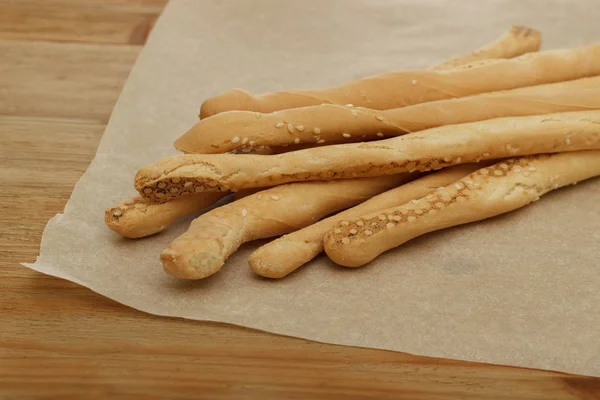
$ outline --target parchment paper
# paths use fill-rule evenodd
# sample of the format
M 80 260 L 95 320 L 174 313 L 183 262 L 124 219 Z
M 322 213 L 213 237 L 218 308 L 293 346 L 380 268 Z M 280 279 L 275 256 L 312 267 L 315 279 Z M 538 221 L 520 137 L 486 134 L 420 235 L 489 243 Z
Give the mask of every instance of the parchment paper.
M 257 93 L 282 89 L 322 87 L 387 70 L 426 67 L 456 54 L 467 52 L 494 39 L 515 22 L 543 30 L 545 49 L 581 45 L 600 40 L 600 9 L 595 1 L 428 1 L 256 0 L 252 1 L 184 0 L 169 3 L 127 81 L 92 164 L 76 186 L 63 214 L 56 215 L 45 228 L 38 260 L 28 267 L 80 283 L 107 297 L 149 313 L 204 320 L 221 321 L 324 342 L 395 350 L 423 355 L 556 370 L 600 376 L 600 207 L 600 180 L 593 180 L 549 194 L 533 205 L 512 214 L 422 237 L 386 254 L 366 268 L 351 270 L 336 266 L 323 256 L 282 281 L 271 281 L 254 277 L 245 260 L 256 244 L 248 245 L 232 257 L 219 274 L 200 282 L 181 281 L 167 276 L 160 267 L 159 252 L 188 226 L 189 219 L 182 221 L 164 233 L 144 240 L 124 240 L 104 226 L 104 209 L 136 193 L 131 184 L 138 167 L 175 153 L 171 143 L 195 122 L 201 100 L 235 86 Z

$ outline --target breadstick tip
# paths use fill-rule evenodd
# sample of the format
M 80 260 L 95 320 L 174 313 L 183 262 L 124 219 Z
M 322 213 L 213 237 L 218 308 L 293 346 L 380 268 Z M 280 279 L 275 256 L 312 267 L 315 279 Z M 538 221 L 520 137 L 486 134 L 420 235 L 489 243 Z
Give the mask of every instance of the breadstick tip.
M 248 263 L 252 271 L 257 274 L 267 278 L 278 279 L 283 278 L 311 260 L 323 250 L 322 241 L 287 240 L 287 235 L 268 243 L 270 245 L 260 247 L 249 256 Z M 285 258 L 280 256 L 285 254 Z
M 524 37 L 525 38 L 530 36 L 539 37 L 541 36 L 541 32 L 533 28 L 517 25 L 513 25 L 511 28 L 510 33 L 511 35 L 516 36 Z
M 223 251 L 217 243 L 208 241 L 204 245 L 205 249 L 201 252 L 182 251 L 186 249 L 179 249 L 172 246 L 162 251 L 160 255 L 164 270 L 169 274 L 175 277 L 187 279 L 202 279 L 214 274 L 220 270 L 224 263 L 222 259 L 217 255 Z
M 204 119 L 216 114 L 226 111 L 234 110 L 257 111 L 255 98 L 249 93 L 241 89 L 236 88 L 227 91 L 223 93 L 208 99 L 203 102 L 200 109 L 200 119 Z

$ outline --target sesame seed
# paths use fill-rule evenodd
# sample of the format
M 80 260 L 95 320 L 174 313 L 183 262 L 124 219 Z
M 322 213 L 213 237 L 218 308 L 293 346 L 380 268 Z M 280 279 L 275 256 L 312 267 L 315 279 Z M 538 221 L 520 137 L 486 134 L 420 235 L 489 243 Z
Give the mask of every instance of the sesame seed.
M 438 203 L 435 203 L 435 207 L 439 208 L 443 208 L 444 204 L 445 203 L 440 202 L 436 202 Z
M 372 222 L 371 225 L 373 227 L 378 227 L 379 225 L 379 223 L 377 222 Z
M 294 141 L 295 144 L 299 144 L 300 143 L 300 139 L 299 138 L 295 138 Z
M 187 188 L 193 185 L 193 182 L 189 181 L 187 181 L 184 185 L 185 188 Z
M 247 209 L 243 208 L 241 213 L 244 218 L 248 213 Z
M 161 192 L 157 192 L 156 194 L 155 192 L 155 197 L 159 198 L 163 198 L 167 195 L 166 194 Z
M 365 235 L 370 236 L 374 233 L 370 230 L 365 230 L 364 233 Z
M 387 215 L 387 220 L 389 221 L 393 220 L 393 215 Z
M 378 218 L 383 221 L 387 220 L 387 216 L 383 214 L 381 215 L 379 215 Z
M 246 147 L 244 148 L 243 148 L 240 150 L 244 153 L 250 153 L 252 150 L 252 148 Z
M 486 168 L 485 168 L 480 171 L 482 175 L 487 175 L 489 174 L 489 170 Z
M 152 193 L 152 189 L 150 188 L 146 188 L 142 191 L 146 194 L 150 194 Z
M 393 220 L 398 222 L 402 220 L 402 217 L 397 215 L 396 215 L 392 217 L 392 221 Z
M 503 172 L 499 170 L 495 170 L 494 173 L 494 175 L 498 176 L 502 176 L 503 174 Z
M 461 157 L 457 157 L 454 162 L 456 163 L 460 163 L 462 160 L 462 158 Z
M 408 214 L 408 210 L 404 209 L 402 209 L 401 208 L 400 213 L 404 215 Z
M 509 166 L 507 164 L 503 163 L 498 166 L 503 169 L 508 170 Z
M 351 113 L 353 116 L 358 116 L 358 112 L 356 110 L 352 110 Z
M 390 222 L 386 224 L 386 228 L 390 229 L 394 227 L 395 225 L 394 223 Z
M 459 182 L 454 185 L 456 189 L 460 190 L 464 188 L 464 185 L 460 182 Z
M 345 105 L 347 107 L 354 107 L 354 105 L 350 103 Z
M 181 180 L 181 178 L 177 177 L 173 178 L 170 180 L 175 184 L 179 183 Z
M 256 143 L 254 141 L 250 141 L 249 144 L 251 146 L 255 146 Z
M 417 84 L 417 80 L 413 80 L 411 81 L 412 85 L 416 85 Z
M 240 138 L 236 136 L 234 137 L 233 137 L 231 141 L 232 143 L 236 143 L 240 142 Z
M 297 128 L 295 129 L 301 132 L 304 131 L 304 126 L 302 125 L 298 125 L 294 128 Z
M 170 193 L 174 193 L 173 194 L 178 192 L 180 190 L 176 187 L 172 187 L 170 190 Z
M 571 142 L 570 138 L 566 138 L 565 140 L 565 144 L 568 145 L 572 144 L 571 143 Z
M 163 189 L 166 187 L 166 183 L 164 182 L 159 182 L 157 185 L 158 188 Z
M 280 128 L 284 126 L 285 124 L 282 122 L 277 122 L 275 125 L 276 128 Z
M 431 215 L 436 213 L 436 210 L 432 209 L 430 210 L 429 210 L 427 214 Z
M 411 169 L 407 172 L 411 173 L 415 172 L 418 170 L 414 168 L 412 169 Z
M 381 137 L 385 136 L 384 135 L 383 133 L 379 132 L 376 134 L 376 136 Z
M 344 133 L 341 135 L 345 138 L 351 138 L 351 134 L 345 133 Z
M 118 217 L 122 216 L 122 211 L 118 210 L 114 211 L 112 215 L 113 215 L 113 216 L 118 218 Z
M 357 230 L 353 228 L 354 229 L 351 229 L 348 231 L 350 235 L 354 235 L 357 234 Z
M 490 155 L 490 153 L 486 153 L 488 152 L 484 153 L 481 155 L 484 157 L 489 157 Z
M 340 222 L 341 227 L 342 226 L 348 226 L 350 225 L 349 221 L 344 221 L 346 220 Z
M 447 157 L 445 157 L 442 159 L 446 162 L 450 162 L 451 161 L 451 157 L 446 156 Z
M 418 219 L 414 216 L 410 216 L 407 218 L 408 222 L 413 222 L 417 220 Z
M 536 168 L 534 167 L 529 167 L 528 170 L 532 172 L 536 171 Z
M 316 142 L 319 144 L 325 143 L 325 140 L 321 139 Z
M 248 139 L 249 140 L 247 137 L 242 140 L 242 144 L 244 144 L 248 143 Z
M 334 233 L 337 234 L 341 234 L 342 232 L 343 231 L 339 228 L 335 228 L 337 229 L 334 229 Z
M 269 197 L 271 198 L 271 199 L 276 201 L 280 199 L 280 197 L 275 195 L 273 195 Z
M 376 116 L 375 118 L 380 121 L 384 121 L 384 117 L 380 116 Z
M 287 130 L 291 133 L 295 132 L 294 131 L 294 126 L 292 124 L 288 124 L 287 126 Z
M 348 238 L 344 238 L 341 240 L 342 244 L 348 244 L 350 243 L 350 239 Z
M 423 214 L 423 210 L 421 209 L 417 209 L 416 208 L 415 213 L 419 215 Z
M 313 133 L 318 134 L 322 133 L 321 132 L 321 129 L 320 128 L 316 128 L 316 127 L 312 129 Z
M 200 186 L 198 186 L 194 188 L 194 192 L 197 193 L 199 193 L 203 191 L 202 187 Z
M 411 203 L 416 204 L 420 203 L 419 202 L 419 200 L 418 199 L 415 199 L 411 200 Z
M 356 225 L 360 227 L 364 226 L 364 222 L 362 221 L 358 221 L 357 220 Z
M 482 185 L 480 183 L 476 182 L 474 184 L 475 187 L 479 187 Z

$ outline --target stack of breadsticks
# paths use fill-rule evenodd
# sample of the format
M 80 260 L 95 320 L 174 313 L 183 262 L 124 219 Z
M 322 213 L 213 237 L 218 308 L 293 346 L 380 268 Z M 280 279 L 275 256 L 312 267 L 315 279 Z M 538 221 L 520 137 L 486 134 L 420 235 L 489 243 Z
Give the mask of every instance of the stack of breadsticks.
M 530 28 L 514 27 L 490 45 L 425 70 L 398 71 L 365 78 L 327 89 L 269 93 L 257 96 L 235 89 L 205 101 L 200 109 L 200 121 L 174 143 L 185 154 L 163 159 L 138 171 L 134 185 L 140 195 L 105 211 L 106 225 L 127 238 L 140 238 L 160 232 L 177 218 L 198 212 L 234 191 L 234 200 L 197 217 L 184 234 L 174 240 L 159 256 L 168 274 L 187 279 L 202 279 L 219 271 L 231 254 L 247 241 L 283 235 L 253 252 L 248 261 L 254 273 L 271 278 L 283 278 L 324 251 L 334 262 L 349 267 L 361 267 L 386 251 L 427 232 L 485 219 L 525 206 L 550 191 L 600 174 L 600 44 L 572 49 L 539 52 L 540 33 Z

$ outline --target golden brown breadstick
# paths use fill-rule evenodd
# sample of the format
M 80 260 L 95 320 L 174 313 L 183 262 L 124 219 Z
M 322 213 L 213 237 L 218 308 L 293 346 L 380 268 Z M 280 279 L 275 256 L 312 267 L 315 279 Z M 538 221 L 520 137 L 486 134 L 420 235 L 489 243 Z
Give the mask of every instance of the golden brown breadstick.
M 475 62 L 486 59 L 493 59 L 512 58 L 526 53 L 538 51 L 541 44 L 541 33 L 535 29 L 519 26 L 513 26 L 510 30 L 505 33 L 495 41 L 480 48 L 469 54 L 464 55 L 460 55 L 432 67 L 439 70 L 450 69 L 466 64 Z
M 384 111 L 330 104 L 284 110 L 264 115 L 246 111 L 229 111 L 201 120 L 174 143 L 176 148 L 187 153 L 222 153 L 238 148 L 244 149 L 250 146 L 273 146 L 292 145 L 291 151 L 303 144 L 324 144 L 349 143 L 395 136 L 439 126 L 478 121 L 502 117 L 536 115 L 560 112 L 600 109 L 600 76 L 570 81 L 475 95 L 456 99 L 435 101 Z M 294 127 L 288 130 L 287 125 Z
M 484 160 L 542 153 L 572 151 L 600 148 L 600 111 L 582 111 L 575 112 L 511 118 L 502 118 L 457 125 L 448 125 L 381 141 L 330 146 L 309 149 L 272 156 L 198 155 L 185 155 L 169 158 L 141 169 L 135 179 L 135 187 L 142 196 L 154 200 L 176 197 L 186 192 L 217 191 L 276 185 L 294 181 L 325 180 L 386 175 L 405 172 L 434 170 L 447 166 Z
M 133 239 L 140 238 L 152 235 L 161 231 L 178 218 L 201 210 L 208 207 L 219 200 L 226 195 L 225 193 L 213 192 L 207 192 L 179 198 L 173 200 L 165 203 L 149 203 L 148 200 L 139 197 L 135 197 L 123 202 L 116 206 L 106 210 L 105 215 L 105 222 L 109 228 L 125 237 Z
M 478 171 L 425 197 L 395 208 L 390 208 L 366 215 L 356 220 L 342 222 L 324 236 L 325 253 L 336 263 L 349 267 L 359 267 L 369 262 L 380 254 L 405 242 L 426 233 L 458 225 L 481 220 L 514 210 L 537 200 L 548 191 L 586 179 L 600 175 L 600 151 L 596 150 L 545 155 L 540 155 L 506 160 Z
M 283 236 L 261 247 L 251 254 L 248 261 L 252 270 L 262 276 L 272 278 L 282 278 L 294 271 L 311 260 L 323 251 L 323 236 L 340 221 L 354 218 L 383 209 L 400 205 L 413 199 L 422 197 L 438 188 L 450 184 L 481 167 L 475 164 L 467 164 L 444 169 L 428 175 L 378 195 L 356 206 L 306 227 Z
M 384 110 L 437 100 L 468 96 L 481 93 L 576 79 L 600 74 L 600 43 L 590 46 L 573 49 L 529 53 L 513 59 L 485 60 L 448 70 L 415 70 L 392 72 L 352 81 L 342 85 L 321 90 L 276 92 L 253 96 L 239 89 L 235 89 L 207 100 L 202 104 L 201 113 L 202 118 L 226 111 L 235 110 L 257 111 L 267 113 L 285 109 L 330 103 L 335 104 L 353 104 L 357 106 L 380 110 Z
M 413 178 L 412 173 L 393 176 L 373 178 L 365 181 L 356 179 L 332 182 L 315 182 L 285 185 L 268 189 L 212 210 L 195 219 L 186 233 L 176 239 L 161 254 L 161 260 L 166 271 L 173 276 L 189 279 L 200 279 L 218 272 L 227 258 L 242 244 L 248 241 L 279 235 L 304 227 L 333 212 L 350 207 Z

